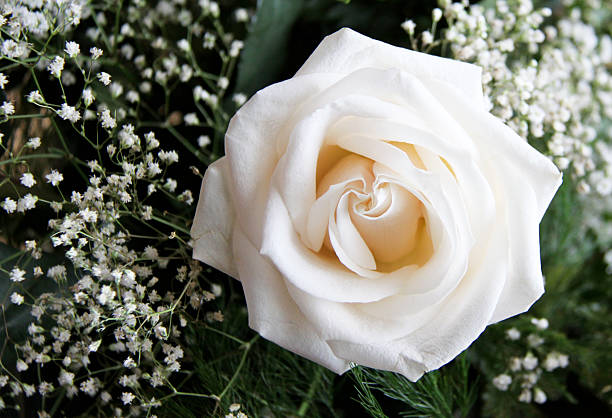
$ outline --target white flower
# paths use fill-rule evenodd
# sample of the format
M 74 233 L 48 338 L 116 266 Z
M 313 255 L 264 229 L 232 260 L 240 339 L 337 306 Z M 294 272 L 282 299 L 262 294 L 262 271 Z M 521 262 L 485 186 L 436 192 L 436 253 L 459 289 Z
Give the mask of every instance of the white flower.
M 27 147 L 32 149 L 36 149 L 40 147 L 41 143 L 41 139 L 38 137 L 31 137 L 33 138 L 29 138 L 26 144 Z
M 186 52 L 190 50 L 190 46 L 189 42 L 185 39 L 182 39 L 177 42 L 177 44 L 178 48 Z
M 11 303 L 18 305 L 20 305 L 24 302 L 24 298 L 21 294 L 14 292 L 13 292 L 10 297 Z
M 28 369 L 28 367 L 29 367 L 27 363 L 21 359 L 18 359 L 16 363 L 16 369 L 18 372 L 22 372 Z
M 105 72 L 101 72 L 97 74 L 97 77 L 100 82 L 107 86 L 111 83 L 111 75 Z
M 240 53 L 244 46 L 243 42 L 238 40 L 234 40 L 231 44 L 229 53 L 230 57 L 237 57 Z
M 26 187 L 31 188 L 35 183 L 36 185 L 36 181 L 34 178 L 32 173 L 25 173 L 20 177 L 20 182 Z
M 545 392 L 539 388 L 535 388 L 534 391 L 533 399 L 535 403 L 542 404 L 546 402 L 547 401 L 547 397 Z
M 223 90 L 227 89 L 227 88 L 229 85 L 229 79 L 226 77 L 220 77 L 217 82 L 217 85 Z
M 292 78 L 259 91 L 234 115 L 226 134 L 226 156 L 208 166 L 191 232 L 195 257 L 240 280 L 249 303 L 249 325 L 266 338 L 340 373 L 354 363 L 398 372 L 413 380 L 451 360 L 477 338 L 486 326 L 524 311 L 543 293 L 538 236 L 539 223 L 562 178 L 555 165 L 485 109 L 479 67 L 383 44 L 345 28 L 327 37 Z
M 522 360 L 523 366 L 525 370 L 533 370 L 537 367 L 538 363 L 538 358 L 534 356 L 530 351 Z
M 416 25 L 412 20 L 405 20 L 401 25 L 402 29 L 411 36 L 415 34 L 414 33 Z
M 540 330 L 544 330 L 548 328 L 549 324 L 548 320 L 545 318 L 536 319 L 538 318 L 532 318 L 531 321 L 532 324 L 536 326 L 536 328 Z
M 38 90 L 33 90 L 35 91 L 32 91 L 28 94 L 27 99 L 29 102 L 36 103 L 40 103 L 44 102 L 44 100 L 41 94 Z
M 526 388 L 520 393 L 520 394 L 518 398 L 519 401 L 525 403 L 530 403 L 532 400 L 532 394 L 530 389 Z
M 173 163 L 178 162 L 179 158 L 178 154 L 175 150 L 167 151 L 162 150 L 158 152 L 158 157 L 164 162 L 168 164 L 172 164 Z
M 5 101 L 0 107 L 0 113 L 5 115 L 8 116 L 14 114 L 15 110 L 13 103 L 9 101 Z
M 96 60 L 100 58 L 103 54 L 103 50 L 100 49 L 96 47 L 91 47 L 90 50 L 91 58 L 94 60 Z
M 100 119 L 102 127 L 108 129 L 112 129 L 116 127 L 116 120 L 111 116 L 109 108 L 105 108 L 100 114 Z
M 70 122 L 75 123 L 82 118 L 79 112 L 75 107 L 71 106 L 70 107 L 67 103 L 63 103 L 60 110 L 58 111 L 57 112 L 60 117 L 65 120 L 69 120 Z
M 203 148 L 207 146 L 211 143 L 210 137 L 206 135 L 202 135 L 198 137 L 197 142 L 199 147 Z
M 508 339 L 515 341 L 519 339 L 521 335 L 520 331 L 515 328 L 511 328 L 506 331 L 506 335 Z
M 505 374 L 500 374 L 494 378 L 492 382 L 494 386 L 498 389 L 502 391 L 506 391 L 511 383 L 512 383 L 512 379 L 509 375 Z
M 184 120 L 186 125 L 197 125 L 200 123 L 198 118 L 196 114 L 194 113 L 189 113 L 184 116 Z
M 20 212 L 24 212 L 27 210 L 33 209 L 35 207 L 37 200 L 38 202 L 38 197 L 28 193 L 28 194 L 19 199 L 17 203 L 17 211 Z
M 246 101 L 247 99 L 246 95 L 245 95 L 241 93 L 237 93 L 232 96 L 232 101 L 239 107 L 243 105 Z
M 58 78 L 60 78 L 62 72 L 64 68 L 65 61 L 62 57 L 56 56 L 47 67 L 48 71 L 54 76 Z
M 11 271 L 9 277 L 11 281 L 16 282 L 21 282 L 25 280 L 25 271 L 18 268 L 19 267 L 14 267 Z
M 82 95 L 85 106 L 87 107 L 91 105 L 95 99 L 95 97 L 91 89 L 89 88 L 85 89 L 84 88 Z
M 0 202 L 0 206 L 8 213 L 13 213 L 17 208 L 17 203 L 12 199 L 8 197 L 7 196 L 1 204 Z
M 67 41 L 65 45 L 65 49 L 64 50 L 69 57 L 74 58 L 80 54 L 80 47 L 78 43 L 73 41 Z
M 0 89 L 4 89 L 6 84 L 8 83 L 8 79 L 4 73 L 0 72 Z

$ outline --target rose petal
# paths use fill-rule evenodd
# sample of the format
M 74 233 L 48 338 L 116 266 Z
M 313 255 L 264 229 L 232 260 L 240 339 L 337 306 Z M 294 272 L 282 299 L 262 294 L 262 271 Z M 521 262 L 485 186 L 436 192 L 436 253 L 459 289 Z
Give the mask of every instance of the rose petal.
M 272 173 L 279 159 L 278 148 L 287 145 L 282 129 L 292 129 L 288 122 L 303 102 L 335 82 L 338 77 L 333 75 L 314 74 L 296 78 L 272 85 L 256 93 L 248 102 L 243 105 L 230 122 L 225 139 L 225 149 L 230 167 L 231 192 L 235 203 L 236 218 L 251 241 L 258 244 L 261 242 L 261 221 L 265 209 L 267 193 Z
M 191 230 L 191 236 L 193 240 L 193 258 L 200 260 L 225 273 L 237 279 L 239 278 L 232 253 L 232 245 L 231 241 L 234 224 L 234 209 L 229 190 L 227 188 L 228 159 L 224 156 L 209 166 L 205 173 L 201 188 L 200 195 L 193 224 Z
M 296 76 L 317 73 L 328 73 L 347 74 L 361 68 L 394 69 L 402 69 L 420 78 L 435 79 L 457 86 L 477 106 L 484 108 L 481 80 L 482 71 L 480 67 L 458 61 L 438 57 L 390 45 L 367 37 L 347 28 L 343 28 L 323 39 L 323 40 L 296 74 Z
M 296 307 L 287 291 L 284 281 L 276 269 L 260 255 L 247 238 L 240 230 L 236 229 L 234 236 L 234 249 L 236 256 L 238 270 L 243 279 L 242 283 L 246 298 L 249 316 L 249 326 L 265 338 L 285 348 L 320 364 L 338 373 L 342 373 L 349 368 L 348 362 L 337 357 L 333 353 L 317 332 Z

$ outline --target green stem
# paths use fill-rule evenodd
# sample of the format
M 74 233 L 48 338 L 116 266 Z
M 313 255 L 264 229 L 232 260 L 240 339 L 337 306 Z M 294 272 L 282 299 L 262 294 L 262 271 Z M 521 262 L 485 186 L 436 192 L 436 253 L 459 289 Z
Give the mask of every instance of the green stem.
M 323 373 L 323 368 L 319 367 L 310 385 L 305 399 L 301 404 L 299 409 L 297 412 L 297 417 L 304 417 L 308 411 L 309 408 L 320 381 Z
M 23 160 L 29 160 L 41 158 L 63 158 L 66 156 L 63 154 L 59 154 L 45 153 L 43 154 L 35 154 L 23 156 L 3 161 L 0 161 L 0 166 L 6 164 L 17 163 Z
M 244 352 L 242 356 L 239 364 L 231 379 L 218 397 L 220 401 L 229 390 L 237 378 L 241 370 L 245 363 L 248 353 L 255 342 L 259 337 L 258 333 L 247 343 L 242 346 Z

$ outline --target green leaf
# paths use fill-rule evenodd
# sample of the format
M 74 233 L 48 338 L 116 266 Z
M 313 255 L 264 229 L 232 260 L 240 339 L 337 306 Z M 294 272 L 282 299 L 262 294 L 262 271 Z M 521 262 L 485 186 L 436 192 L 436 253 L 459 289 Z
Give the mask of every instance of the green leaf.
M 288 49 L 289 35 L 294 24 L 300 15 L 304 4 L 304 0 L 259 0 L 255 23 L 254 23 L 246 40 L 244 49 L 242 53 L 238 67 L 238 73 L 235 91 L 243 93 L 249 96 L 258 90 L 277 80 L 278 75 L 282 72 Z

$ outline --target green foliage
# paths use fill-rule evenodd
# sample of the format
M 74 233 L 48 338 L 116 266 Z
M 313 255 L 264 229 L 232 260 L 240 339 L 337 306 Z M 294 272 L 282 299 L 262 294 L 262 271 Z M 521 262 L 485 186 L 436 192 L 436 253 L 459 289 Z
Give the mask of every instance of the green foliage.
M 478 392 L 478 382 L 469 376 L 469 363 L 464 353 L 449 365 L 435 371 L 428 373 L 416 382 L 411 382 L 399 374 L 363 368 L 358 366 L 353 369 L 353 376 L 356 382 L 359 394 L 358 401 L 371 416 L 379 418 L 387 416 L 383 411 L 372 390 L 378 391 L 386 397 L 398 401 L 402 404 L 401 416 L 408 417 L 467 417 L 476 400 Z
M 278 74 L 282 71 L 288 49 L 289 34 L 295 21 L 299 16 L 304 4 L 304 0 L 262 0 L 259 4 L 256 21 L 250 31 L 238 68 L 236 91 L 251 95 L 256 91 L 274 81 Z
M 190 357 L 193 362 L 192 370 L 178 389 L 181 393 L 165 404 L 160 416 L 174 417 L 225 416 L 231 403 L 240 403 L 244 412 L 250 417 L 260 417 L 264 416 L 281 417 L 291 416 L 308 417 L 333 416 L 333 373 L 310 361 L 302 358 L 261 338 L 246 328 L 246 313 L 241 306 L 244 302 L 235 301 L 224 310 L 227 320 L 215 327 L 201 323 L 193 323 L 185 334 Z M 205 400 L 200 396 L 179 396 L 185 393 L 207 394 Z

